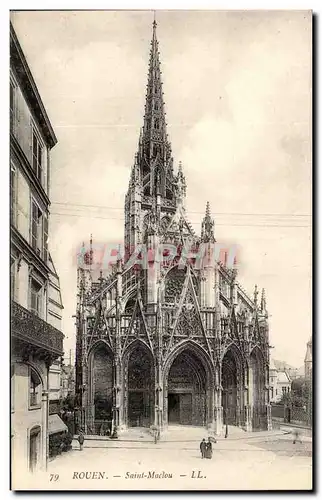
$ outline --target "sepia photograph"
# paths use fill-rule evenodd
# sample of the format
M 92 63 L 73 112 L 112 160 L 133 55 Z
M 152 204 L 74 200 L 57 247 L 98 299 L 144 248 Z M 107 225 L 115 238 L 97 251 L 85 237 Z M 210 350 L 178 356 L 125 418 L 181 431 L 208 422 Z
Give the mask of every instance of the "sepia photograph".
M 313 462 L 312 214 L 312 10 L 10 10 L 10 422 L 11 490 L 21 491 L 313 491 Z

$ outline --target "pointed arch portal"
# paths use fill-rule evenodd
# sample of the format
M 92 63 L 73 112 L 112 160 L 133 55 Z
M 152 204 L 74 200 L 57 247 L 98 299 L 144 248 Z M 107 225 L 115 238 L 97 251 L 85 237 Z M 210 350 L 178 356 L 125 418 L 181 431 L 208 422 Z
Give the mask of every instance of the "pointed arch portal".
M 173 362 L 168 375 L 168 424 L 194 425 L 199 426 L 205 425 L 206 421 L 206 375 L 204 367 L 198 358 L 193 352 L 187 350 L 180 353 Z
M 164 424 L 173 425 L 182 425 L 205 426 L 212 421 L 213 390 L 214 378 L 213 368 L 206 352 L 199 345 L 189 341 L 179 344 L 168 358 L 165 365 L 163 381 L 164 381 L 164 401 L 163 405 L 164 413 Z
M 222 403 L 224 419 L 224 423 L 230 425 L 240 425 L 240 416 L 242 392 L 240 384 L 241 382 L 241 362 L 237 350 L 232 347 L 228 349 L 223 358 L 222 363 Z
M 252 428 L 255 429 L 264 428 L 266 415 L 265 406 L 265 373 L 263 356 L 258 348 L 254 348 L 250 355 L 249 370 L 249 391 L 250 403 L 252 407 Z
M 127 356 L 127 373 L 126 377 L 127 387 L 127 418 L 129 427 L 148 427 L 153 423 L 154 413 L 154 365 L 152 355 L 148 348 L 141 342 L 134 345 Z
M 113 414 L 113 391 L 114 369 L 114 357 L 112 352 L 108 345 L 104 342 L 99 341 L 92 349 L 89 355 L 89 408 L 91 408 L 91 424 L 94 431 L 99 434 L 105 429 L 105 432 L 111 425 Z

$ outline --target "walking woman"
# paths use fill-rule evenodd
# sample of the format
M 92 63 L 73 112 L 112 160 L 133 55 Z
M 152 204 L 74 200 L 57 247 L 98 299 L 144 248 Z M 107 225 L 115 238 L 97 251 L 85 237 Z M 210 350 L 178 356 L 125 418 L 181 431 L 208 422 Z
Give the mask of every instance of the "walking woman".
M 83 432 L 80 430 L 78 438 L 79 443 L 80 447 L 80 451 L 82 451 L 84 442 L 84 438 L 85 440 Z
M 211 440 L 212 439 L 208 438 L 208 442 L 206 443 L 206 447 L 205 456 L 207 459 L 211 459 L 212 457 L 212 445 Z

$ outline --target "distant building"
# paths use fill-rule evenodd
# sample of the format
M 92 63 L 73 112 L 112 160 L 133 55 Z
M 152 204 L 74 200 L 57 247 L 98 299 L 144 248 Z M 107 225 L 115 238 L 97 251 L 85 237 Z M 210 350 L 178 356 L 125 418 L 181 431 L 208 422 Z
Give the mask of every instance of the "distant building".
M 307 419 L 308 425 L 312 426 L 313 404 L 313 387 L 312 383 L 313 373 L 312 369 L 313 367 L 313 361 L 312 340 L 312 336 L 307 344 L 306 356 L 304 361 L 305 371 L 305 383 L 306 387 L 307 407 Z
M 75 394 L 75 365 L 74 365 L 68 364 L 70 365 L 63 365 L 61 368 L 61 381 L 60 394 L 61 400 L 63 400 L 68 396 L 74 396 Z
M 287 369 L 281 367 L 277 368 L 280 364 L 271 359 L 270 364 L 270 397 L 270 402 L 275 403 L 280 402 L 284 394 L 289 394 L 291 391 L 291 386 L 292 380 Z
M 49 385 L 50 389 L 49 394 L 49 414 L 58 414 L 60 410 L 60 399 L 61 377 L 62 365 L 61 358 L 59 358 L 51 365 L 49 373 Z
M 311 337 L 307 344 L 307 347 L 306 354 L 304 362 L 305 370 L 305 379 L 308 380 L 312 378 L 312 337 Z
M 55 369 L 55 364 L 63 354 L 63 335 L 61 331 L 61 316 L 62 304 L 59 287 L 59 281 L 49 253 L 48 242 L 49 218 L 50 152 L 57 142 L 56 138 L 34 80 L 12 25 L 10 25 L 10 224 L 11 247 L 10 252 L 11 331 L 11 447 L 13 459 L 13 485 L 16 475 L 46 467 L 48 451 L 49 419 L 50 381 Z

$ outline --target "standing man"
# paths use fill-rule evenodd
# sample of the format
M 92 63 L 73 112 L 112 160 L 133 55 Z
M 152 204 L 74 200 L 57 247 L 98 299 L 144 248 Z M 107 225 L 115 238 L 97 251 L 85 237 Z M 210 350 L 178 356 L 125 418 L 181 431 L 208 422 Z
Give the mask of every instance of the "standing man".
M 78 438 L 79 443 L 80 447 L 80 451 L 82 451 L 84 442 L 84 435 L 82 431 L 83 430 L 80 430 Z
M 206 447 L 207 445 L 205 439 L 203 439 L 200 444 L 200 448 L 201 456 L 202 459 L 205 458 L 206 452 Z

